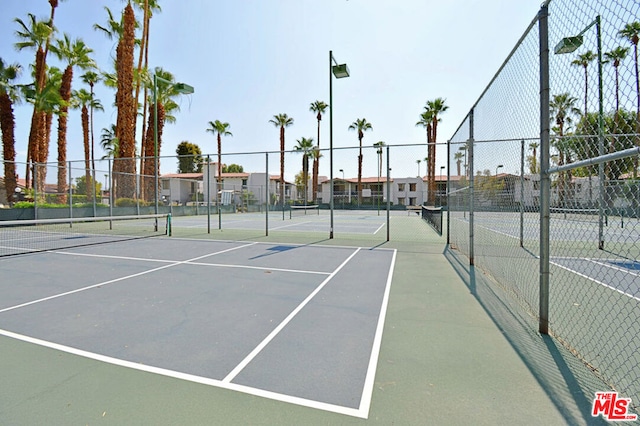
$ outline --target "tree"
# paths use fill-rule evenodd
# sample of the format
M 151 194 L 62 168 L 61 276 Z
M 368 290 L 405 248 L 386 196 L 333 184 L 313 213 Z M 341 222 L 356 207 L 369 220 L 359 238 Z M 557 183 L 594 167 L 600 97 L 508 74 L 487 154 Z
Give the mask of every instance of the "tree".
M 320 124 L 322 117 L 329 105 L 322 101 L 317 100 L 310 104 L 310 111 L 316 113 L 317 123 L 317 147 L 319 151 L 320 146 Z M 319 160 L 321 156 L 319 152 L 312 155 L 313 159 L 313 173 L 312 184 L 313 200 L 316 201 L 319 170 Z
M 96 66 L 95 62 L 88 56 L 94 51 L 87 47 L 81 39 L 77 39 L 72 42 L 70 36 L 65 33 L 63 38 L 58 40 L 51 46 L 51 50 L 61 61 L 65 61 L 67 65 L 62 76 L 62 80 L 60 90 L 60 95 L 63 101 L 67 103 L 70 101 L 72 93 L 73 68 L 76 67 L 83 69 L 91 68 Z M 59 195 L 57 200 L 61 203 L 66 203 L 66 189 L 67 185 L 66 170 L 67 128 L 67 116 L 68 106 L 64 105 L 61 109 L 58 119 L 58 165 L 57 188 Z
M 573 123 L 572 115 L 580 115 L 581 111 L 575 107 L 576 98 L 567 93 L 561 93 L 553 96 L 550 102 L 550 110 L 551 120 L 556 122 L 554 130 L 558 137 L 554 139 L 553 143 L 558 152 L 558 165 L 561 166 L 565 164 L 565 160 L 568 153 L 568 140 L 564 138 L 565 134 L 565 127 Z M 559 172 L 558 181 L 558 192 L 560 205 L 563 205 L 566 197 L 565 191 L 571 176 L 565 172 Z
M 136 20 L 132 6 L 129 2 L 123 11 L 123 32 L 118 44 L 116 51 L 117 86 L 116 101 L 117 112 L 116 127 L 116 132 L 119 142 L 119 152 L 121 160 L 114 163 L 114 170 L 122 174 L 118 177 L 117 185 L 114 189 L 117 197 L 134 198 L 136 185 L 135 178 L 136 167 L 134 159 L 135 149 L 135 126 L 137 115 L 137 106 L 133 94 L 133 70 Z
M 222 168 L 221 151 L 222 149 L 221 136 L 233 136 L 229 130 L 230 124 L 226 122 L 222 122 L 216 119 L 214 123 L 211 121 L 208 123 L 210 127 L 206 129 L 207 132 L 211 132 L 212 134 L 217 135 L 217 155 L 218 159 L 217 170 L 217 177 L 218 185 L 222 184 Z
M 365 131 L 372 130 L 372 125 L 364 118 L 361 119 L 356 119 L 348 128 L 348 130 L 357 130 L 358 134 L 359 145 L 358 166 L 358 180 L 357 185 L 358 201 L 358 205 L 360 205 L 362 201 L 362 185 L 361 187 L 363 158 L 362 151 L 362 141 Z
M 616 113 L 619 109 L 619 68 L 621 61 L 625 59 L 628 53 L 629 49 L 618 46 L 611 51 L 604 53 L 605 58 L 610 62 L 614 68 L 616 93 L 615 95 L 616 103 Z
M 583 67 L 584 71 L 584 115 L 586 116 L 588 112 L 588 65 L 598 57 L 590 50 L 579 55 L 575 60 L 571 62 L 572 65 L 579 66 Z
M 201 150 L 198 145 L 183 140 L 177 147 L 176 152 L 178 156 L 178 173 L 192 173 L 196 172 L 198 173 L 202 172 L 202 161 Z
M 535 142 L 533 142 L 529 144 L 529 148 L 532 150 L 532 154 L 530 160 L 530 173 L 534 174 L 539 173 L 539 168 L 537 164 L 537 148 L 539 147 L 539 143 Z
M 376 153 L 378 156 L 378 177 L 382 176 L 382 163 L 383 147 L 387 145 L 385 143 L 384 141 L 380 141 L 375 143 L 374 142 L 373 146 L 376 147 Z
M 626 25 L 623 29 L 618 32 L 619 36 L 624 38 L 631 42 L 633 46 L 634 54 L 636 93 L 637 98 L 636 109 L 636 122 L 635 131 L 636 135 L 635 142 L 636 146 L 640 146 L 640 80 L 638 58 L 638 46 L 640 30 L 640 21 L 635 21 Z M 633 174 L 634 179 L 637 179 L 638 159 L 635 156 Z
M 95 98 L 94 88 L 95 84 L 101 80 L 101 78 L 96 72 L 92 71 L 88 71 L 82 75 L 81 78 L 84 83 L 89 85 L 90 89 L 91 98 L 90 109 L 90 125 L 91 159 L 91 168 L 95 173 L 95 154 L 94 150 L 95 146 L 94 133 L 94 110 L 96 109 L 102 111 L 103 109 L 101 104 L 99 100 Z
M 461 176 L 461 166 L 462 160 L 464 156 L 464 153 L 457 151 L 456 153 L 455 151 L 454 157 L 457 167 L 457 176 Z
M 46 55 L 44 46 L 46 45 L 53 30 L 49 22 L 38 21 L 34 14 L 28 14 L 29 19 L 28 24 L 17 18 L 14 21 L 19 24 L 21 29 L 16 32 L 16 36 L 21 40 L 15 44 L 16 49 L 21 50 L 28 48 L 32 48 L 36 50 L 35 64 L 34 69 L 35 79 L 32 90 L 34 91 L 31 98 L 35 99 L 43 89 L 46 72 Z M 27 149 L 26 184 L 27 188 L 31 187 L 29 162 L 33 160 L 35 163 L 43 162 L 41 157 L 40 148 L 44 146 L 46 142 L 45 127 L 46 129 L 46 113 L 38 109 L 38 103 L 34 102 L 34 107 L 31 124 Z
M 119 143 L 117 138 L 115 134 L 116 132 L 116 127 L 113 123 L 110 128 L 103 128 L 101 135 L 101 146 L 103 150 L 107 154 L 102 157 L 103 160 L 109 158 L 118 158 Z
M 236 164 L 231 164 L 229 165 L 224 165 L 222 169 L 222 173 L 242 173 L 245 171 L 244 170 L 243 166 Z
M 9 203 L 13 202 L 13 196 L 17 186 L 15 160 L 15 118 L 13 110 L 13 105 L 17 103 L 20 99 L 17 87 L 12 82 L 19 77 L 22 69 L 20 65 L 16 63 L 7 66 L 0 57 L 0 131 L 2 135 L 4 167 L 4 175 L 5 187 Z
M 418 170 L 417 175 L 417 177 L 420 177 L 420 165 L 422 161 L 422 159 L 417 159 L 416 161 Z
M 280 201 L 282 206 L 284 207 L 284 188 L 285 184 L 284 177 L 284 169 L 285 171 L 284 163 L 285 141 L 285 128 L 293 125 L 294 120 L 285 113 L 280 113 L 282 114 L 274 115 L 273 119 L 269 120 L 274 126 L 280 128 Z
M 429 184 L 428 198 L 431 205 L 435 204 L 436 187 L 435 176 L 436 152 L 437 130 L 438 123 L 441 122 L 440 115 L 448 110 L 449 107 L 445 104 L 446 100 L 442 98 L 437 98 L 431 101 L 427 101 L 423 115 L 421 116 L 422 120 L 431 120 L 431 126 L 427 127 L 428 137 L 428 152 L 427 173 Z
M 180 96 L 180 92 L 176 89 L 174 75 L 158 67 L 153 71 L 157 78 L 157 86 L 154 91 L 156 99 L 149 100 L 149 112 L 145 142 L 143 145 L 143 170 L 144 177 L 143 194 L 143 198 L 147 200 L 152 200 L 151 195 L 156 193 L 160 188 L 155 189 L 155 176 L 160 174 L 160 160 L 162 144 L 162 136 L 165 123 L 173 123 L 177 120 L 171 113 L 180 109 L 174 98 Z M 157 123 L 156 120 L 156 109 L 157 111 Z M 120 142 L 120 150 L 122 146 Z
M 308 138 L 302 137 L 301 139 L 297 140 L 297 144 L 294 148 L 295 151 L 303 154 L 302 163 L 302 167 L 304 187 L 304 204 L 307 204 L 308 183 L 309 177 L 308 169 L 309 167 L 308 160 L 314 149 L 313 138 Z
M 83 140 L 85 167 L 85 181 L 89 186 L 92 185 L 90 162 L 89 114 L 89 110 L 88 105 L 90 105 L 92 100 L 92 94 L 84 89 L 81 89 L 75 92 L 75 97 L 78 101 L 81 111 L 81 117 Z M 88 200 L 89 202 L 91 200 L 89 192 L 87 192 Z

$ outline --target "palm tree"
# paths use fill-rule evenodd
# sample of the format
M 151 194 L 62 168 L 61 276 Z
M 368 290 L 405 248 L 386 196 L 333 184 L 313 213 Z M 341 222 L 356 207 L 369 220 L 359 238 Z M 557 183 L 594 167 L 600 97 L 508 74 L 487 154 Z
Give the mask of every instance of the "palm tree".
M 623 29 L 618 32 L 619 36 L 628 40 L 632 43 L 634 51 L 635 75 L 636 85 L 637 105 L 636 115 L 637 113 L 637 129 L 636 133 L 640 133 L 640 82 L 638 58 L 638 48 L 640 29 L 640 21 L 635 21 L 626 25 Z
M 304 186 L 304 204 L 307 205 L 308 181 L 309 177 L 308 176 L 308 161 L 314 150 L 313 138 L 308 138 L 302 137 L 301 139 L 297 140 L 297 144 L 294 148 L 294 150 L 303 154 L 302 162 L 302 166 Z
M 217 174 L 218 190 L 221 190 L 222 179 L 221 175 L 222 171 L 221 154 L 222 143 L 221 142 L 221 136 L 233 136 L 229 130 L 230 124 L 226 122 L 222 122 L 216 119 L 214 123 L 211 121 L 208 123 L 210 127 L 205 130 L 208 132 L 210 132 L 215 135 L 217 134 L 217 157 L 218 155 Z
M 532 151 L 531 164 L 530 172 L 533 173 L 538 173 L 537 158 L 537 148 L 539 147 L 539 143 L 535 142 L 529 143 L 529 147 Z
M 120 178 L 116 189 L 118 197 L 135 198 L 135 175 L 136 167 L 134 159 L 135 149 L 135 126 L 137 115 L 137 105 L 133 96 L 133 70 L 136 20 L 132 6 L 129 2 L 123 11 L 123 32 L 118 44 L 116 51 L 117 88 L 116 99 L 117 115 L 116 124 L 117 134 L 120 144 L 120 156 L 123 160 L 114 165 L 114 169 L 123 174 Z
M 151 98 L 148 102 L 149 106 L 148 116 L 148 120 L 142 154 L 144 158 L 142 172 L 144 176 L 143 197 L 147 200 L 151 200 L 151 195 L 156 193 L 154 176 L 159 175 L 160 171 L 160 166 L 159 159 L 161 154 L 162 140 L 162 136 L 165 123 L 173 123 L 177 120 L 172 114 L 173 111 L 179 111 L 180 109 L 174 99 L 180 95 L 175 86 L 174 76 L 170 73 L 158 67 L 153 71 L 157 77 L 157 86 L 154 90 L 157 95 L 156 100 L 157 106 Z M 118 133 L 119 147 L 122 152 L 122 140 Z M 135 157 L 135 144 L 133 150 L 131 157 Z M 157 109 L 157 124 L 155 118 L 155 113 Z M 157 125 L 157 137 L 154 133 Z
M 635 21 L 626 25 L 623 29 L 618 32 L 619 36 L 625 38 L 631 42 L 633 46 L 634 52 L 635 75 L 636 85 L 636 94 L 637 98 L 636 111 L 636 129 L 635 127 L 636 138 L 635 145 L 640 147 L 640 82 L 638 58 L 638 46 L 640 30 L 640 21 Z M 638 170 L 638 159 L 637 155 L 634 159 L 633 178 L 636 179 Z
M 58 39 L 51 47 L 51 51 L 62 61 L 66 61 L 67 65 L 63 73 L 60 91 L 61 98 L 67 103 L 71 100 L 72 90 L 73 68 L 76 66 L 82 69 L 92 68 L 96 66 L 95 62 L 88 56 L 94 51 L 87 47 L 81 39 L 77 39 L 72 42 L 70 36 L 65 33 L 62 39 Z M 67 116 L 68 106 L 62 106 L 61 113 L 58 117 L 58 181 L 57 186 L 59 202 L 66 203 L 66 161 L 67 139 Z
M 436 187 L 435 176 L 436 152 L 437 130 L 438 123 L 441 121 L 439 115 L 447 111 L 449 107 L 445 104 L 446 100 L 442 98 L 437 98 L 431 101 L 427 101 L 427 105 L 425 107 L 425 113 L 429 113 L 426 116 L 431 118 L 431 135 L 430 142 L 428 139 L 428 177 L 430 177 L 429 182 L 429 199 L 431 204 L 435 204 Z
M 80 89 L 74 92 L 74 96 L 77 100 L 81 111 L 81 117 L 83 141 L 85 168 L 85 180 L 87 191 L 86 190 L 87 201 L 92 201 L 94 191 L 89 190 L 93 187 L 90 163 L 90 149 L 89 126 L 89 106 L 92 100 L 92 94 L 85 89 Z
M 629 48 L 625 48 L 618 46 L 611 51 L 603 53 L 606 58 L 611 63 L 614 68 L 615 77 L 616 97 L 615 95 L 616 103 L 616 116 L 619 109 L 619 66 L 622 60 L 624 60 L 628 54 Z
M 584 80 L 585 84 L 584 89 L 584 116 L 586 116 L 588 112 L 588 67 L 589 63 L 593 62 L 597 57 L 595 53 L 590 50 L 582 54 L 578 55 L 578 56 L 575 60 L 571 62 L 572 65 L 579 66 L 583 67 L 584 71 Z
M 29 19 L 28 24 L 17 18 L 13 21 L 19 25 L 21 29 L 14 34 L 21 40 L 15 44 L 16 49 L 21 50 L 28 48 L 34 48 L 36 52 L 34 71 L 36 78 L 34 84 L 34 89 L 36 93 L 32 94 L 33 98 L 43 90 L 44 82 L 44 76 L 46 67 L 45 60 L 45 51 L 44 47 L 48 41 L 53 29 L 48 22 L 38 21 L 34 14 L 28 14 Z M 37 109 L 38 103 L 34 101 L 34 107 L 27 149 L 26 186 L 31 187 L 29 161 L 42 162 L 41 154 L 38 147 L 45 145 L 45 140 L 46 114 Z M 38 83 L 42 80 L 42 84 Z
M 329 105 L 322 101 L 317 100 L 310 104 L 310 111 L 316 113 L 317 123 L 318 121 L 317 132 L 317 146 L 319 150 L 320 144 L 320 123 L 323 115 Z M 319 168 L 319 159 L 322 155 L 314 155 L 312 185 L 313 197 L 314 202 L 316 198 L 317 191 Z
M 386 146 L 386 145 L 384 141 L 380 141 L 378 142 L 373 144 L 373 146 L 377 148 L 376 152 L 378 156 L 378 176 L 379 178 L 382 174 L 382 163 L 383 147 Z
M 280 128 L 280 195 L 281 205 L 284 210 L 284 163 L 285 141 L 285 128 L 291 126 L 294 122 L 293 118 L 287 116 L 287 114 L 281 113 L 283 114 L 274 115 L 273 119 L 269 120 L 274 126 Z
M 349 126 L 347 130 L 357 130 L 358 134 L 359 145 L 358 168 L 358 181 L 357 185 L 358 201 L 358 205 L 360 205 L 362 200 L 361 182 L 362 176 L 362 165 L 363 161 L 362 148 L 362 141 L 365 131 L 372 130 L 372 125 L 366 121 L 366 117 L 361 119 L 358 119 Z
M 565 158 L 568 154 L 568 149 L 567 144 L 563 137 L 565 136 L 565 126 L 572 124 L 572 115 L 578 115 L 582 112 L 575 107 L 576 98 L 567 93 L 554 95 L 550 103 L 550 110 L 551 120 L 555 120 L 556 125 L 554 129 L 558 136 L 554 143 L 558 152 L 558 165 L 561 166 L 565 164 Z M 563 205 L 565 198 L 565 189 L 570 178 L 565 172 L 560 172 L 558 179 L 558 192 L 560 205 Z
M 454 158 L 456 162 L 457 168 L 457 176 L 461 176 L 461 165 L 464 155 L 462 152 L 458 151 L 454 153 Z
M 19 77 L 22 69 L 20 65 L 16 63 L 7 66 L 0 57 L 0 131 L 2 135 L 4 167 L 4 175 L 5 187 L 9 204 L 13 203 L 13 196 L 17 186 L 15 160 L 15 138 L 14 134 L 15 126 L 15 117 L 13 111 L 13 105 L 20 100 L 19 94 L 17 88 L 12 82 Z
M 416 160 L 416 162 L 418 166 L 418 172 L 417 176 L 420 177 L 420 165 L 422 161 L 423 160 L 420 159 Z
M 315 204 L 317 200 L 318 173 L 317 165 L 319 160 L 322 156 L 322 154 L 318 146 L 315 146 L 312 151 L 310 155 L 311 159 L 314 161 L 314 165 L 313 176 L 316 176 L 313 178 L 312 187 L 313 192 L 312 199 L 313 203 Z
M 91 150 L 91 168 L 95 173 L 95 156 L 94 149 L 95 145 L 94 134 L 94 119 L 93 117 L 94 109 L 103 110 L 102 106 L 99 100 L 95 98 L 94 89 L 95 84 L 101 80 L 100 75 L 93 71 L 88 71 L 82 75 L 81 78 L 84 83 L 89 85 L 92 100 L 90 106 L 90 128 Z M 96 109 L 96 104 L 98 106 Z
M 100 143 L 103 150 L 106 154 L 100 159 L 114 158 L 118 157 L 119 142 L 116 136 L 116 128 L 115 124 L 111 124 L 111 128 L 103 128 L 102 130 Z

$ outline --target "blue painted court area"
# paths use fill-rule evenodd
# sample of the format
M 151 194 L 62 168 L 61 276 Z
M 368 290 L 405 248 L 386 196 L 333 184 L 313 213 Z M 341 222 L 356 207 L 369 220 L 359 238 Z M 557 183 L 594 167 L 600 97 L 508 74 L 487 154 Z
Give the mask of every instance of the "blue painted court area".
M 156 238 L 48 252 L 0 259 L 3 280 L 0 284 L 0 334 L 21 340 L 113 364 L 358 417 L 368 414 L 396 250 L 347 247 L 311 246 L 288 244 Z

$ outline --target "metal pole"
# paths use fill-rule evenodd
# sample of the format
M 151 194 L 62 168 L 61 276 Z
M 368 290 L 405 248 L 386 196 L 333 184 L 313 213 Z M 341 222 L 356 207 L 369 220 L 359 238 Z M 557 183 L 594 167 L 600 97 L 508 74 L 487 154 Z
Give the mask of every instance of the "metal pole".
M 210 204 L 211 206 L 210 187 L 211 180 L 210 171 L 210 156 L 207 156 L 207 233 L 210 234 L 211 230 L 211 223 Z
M 603 118 L 604 114 L 603 107 L 603 85 L 602 52 L 601 27 L 601 18 L 599 14 L 596 18 L 597 45 L 598 67 L 598 99 L 599 103 L 598 122 L 598 144 L 599 156 L 604 155 L 604 127 Z M 598 244 L 600 250 L 604 250 L 603 220 L 604 214 L 605 181 L 604 164 L 600 162 L 599 169 L 599 199 Z
M 332 69 L 331 71 L 333 57 L 330 49 L 329 56 L 329 123 L 330 127 L 329 134 L 329 146 L 330 168 L 330 175 L 329 179 L 330 185 L 330 226 L 329 239 L 333 239 L 334 235 L 334 203 L 333 160 L 333 110 L 332 87 Z
M 385 241 L 390 241 L 390 170 L 391 172 L 390 163 L 390 148 L 391 147 L 387 146 L 387 183 L 386 181 L 387 192 L 387 240 Z
M 524 164 L 525 160 L 525 142 L 523 139 L 521 142 L 521 156 L 520 179 L 520 247 L 523 247 L 524 231 L 524 174 L 525 168 Z
M 269 169 L 268 164 L 269 166 L 268 152 L 265 152 L 265 189 L 266 187 L 265 201 L 266 210 L 265 211 L 265 236 L 268 236 L 269 230 L 268 220 L 269 212 L 269 181 L 270 183 L 269 174 Z
M 155 214 L 158 214 L 158 188 L 159 184 L 158 179 L 158 119 L 157 96 L 157 77 L 154 72 L 154 77 L 153 81 L 154 85 L 153 91 L 154 111 L 154 179 L 155 183 L 154 196 Z
M 448 247 L 450 244 L 450 213 L 451 207 L 450 192 L 451 160 L 451 140 L 447 140 L 447 164 L 449 165 L 448 169 L 447 180 L 447 227 L 446 243 Z
M 108 170 L 110 186 L 109 189 L 109 217 L 113 216 L 113 186 L 112 171 L 112 167 L 111 160 L 109 157 L 108 162 Z M 112 228 L 112 221 L 110 221 L 110 231 Z
M 468 161 L 469 165 L 469 191 L 470 195 L 469 208 L 469 259 L 470 265 L 475 265 L 474 256 L 474 179 L 474 172 L 473 174 L 474 166 L 474 109 L 471 109 L 469 116 L 469 137 L 467 150 L 469 153 L 469 157 Z
M 34 198 L 34 219 L 37 220 L 38 216 L 37 212 L 38 206 L 37 200 L 38 196 L 37 177 L 38 179 L 37 172 L 37 163 L 33 162 L 35 163 L 32 163 L 32 171 L 34 195 L 33 200 Z
M 68 183 L 69 189 L 68 187 L 69 201 L 69 218 L 73 218 L 73 206 L 72 185 L 72 170 L 71 161 L 68 161 Z M 71 221 L 70 224 L 71 226 Z
M 550 196 L 551 185 L 549 172 L 550 148 L 550 105 L 549 65 L 548 22 L 548 7 L 543 5 L 538 15 L 539 23 L 540 75 L 540 175 L 540 255 L 539 310 L 539 333 L 548 335 L 549 307 L 549 296 L 550 226 Z

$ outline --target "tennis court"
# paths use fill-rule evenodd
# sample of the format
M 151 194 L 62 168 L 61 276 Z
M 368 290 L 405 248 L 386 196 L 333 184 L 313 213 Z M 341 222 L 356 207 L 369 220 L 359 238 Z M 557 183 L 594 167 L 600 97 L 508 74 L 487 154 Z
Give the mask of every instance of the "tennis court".
M 598 218 L 597 211 L 560 209 L 551 212 L 550 243 L 553 253 L 550 258 L 551 264 L 574 274 L 581 279 L 585 279 L 617 291 L 634 299 L 640 300 L 640 264 L 633 259 L 638 258 L 637 243 L 640 239 L 640 221 L 636 218 L 625 218 L 618 216 L 611 216 L 604 218 L 603 234 L 605 243 L 605 250 L 598 250 Z M 504 244 L 512 245 L 522 238 L 522 247 L 531 249 L 532 256 L 536 257 L 539 231 L 539 213 L 527 212 L 522 215 L 523 225 L 521 229 L 520 214 L 515 212 L 479 212 L 474 214 L 474 222 L 478 232 L 486 231 L 498 236 L 507 237 Z M 468 216 L 456 214 L 454 221 L 468 223 Z M 501 241 L 498 237 L 493 241 Z
M 117 365 L 358 417 L 367 417 L 370 402 L 395 255 L 395 250 L 181 239 L 155 238 L 135 240 L 124 243 L 82 247 L 0 259 L 3 275 L 0 306 L 0 333 L 21 340 Z

